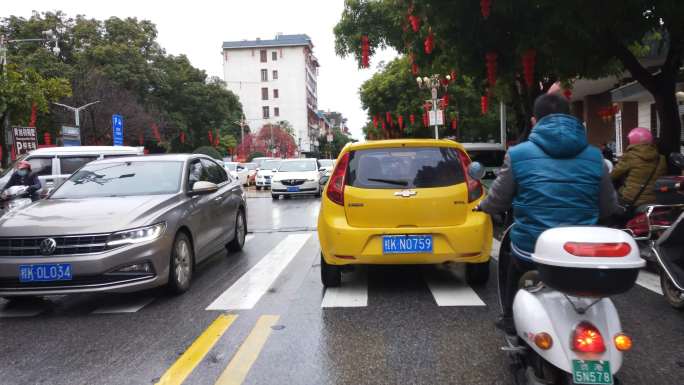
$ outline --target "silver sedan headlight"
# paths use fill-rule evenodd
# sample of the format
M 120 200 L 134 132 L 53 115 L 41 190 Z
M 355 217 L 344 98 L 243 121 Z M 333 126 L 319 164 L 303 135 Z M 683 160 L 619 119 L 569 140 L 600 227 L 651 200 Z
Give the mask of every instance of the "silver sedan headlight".
M 151 241 L 157 239 L 163 235 L 166 225 L 165 221 L 149 226 L 138 228 L 117 232 L 111 235 L 110 236 L 107 243 L 107 247 L 117 246 L 140 243 Z

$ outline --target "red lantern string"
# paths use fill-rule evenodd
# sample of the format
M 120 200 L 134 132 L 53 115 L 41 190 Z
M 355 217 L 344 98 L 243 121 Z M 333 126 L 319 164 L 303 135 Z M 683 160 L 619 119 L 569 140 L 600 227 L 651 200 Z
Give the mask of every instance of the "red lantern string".
M 451 70 L 450 74 L 451 80 L 451 82 L 455 82 L 457 78 L 457 74 L 456 70 Z
M 403 130 L 403 125 L 404 121 L 403 120 L 403 116 L 401 115 L 399 115 L 397 119 L 398 123 L 400 129 Z
M 216 129 L 215 138 L 214 146 L 217 147 L 220 145 L 220 134 L 218 129 Z
M 29 127 L 34 127 L 36 126 L 37 116 L 37 105 L 34 103 L 32 103 L 31 108 L 31 114 L 30 118 Z
M 497 59 L 498 55 L 494 52 L 490 52 L 486 54 L 487 77 L 490 87 L 493 87 L 496 83 L 497 63 Z
M 369 66 L 369 40 L 367 35 L 363 35 L 361 38 L 361 42 L 362 58 L 361 67 L 364 68 L 368 68 Z
M 378 119 L 377 115 L 374 115 L 372 119 L 373 119 L 373 124 L 374 128 L 378 129 Z
M 482 115 L 485 115 L 487 113 L 488 107 L 488 97 L 485 95 L 481 97 L 481 111 Z
M 387 123 L 393 124 L 392 123 L 392 116 L 390 112 L 386 112 L 386 119 Z
M 45 132 L 44 135 L 44 144 L 47 145 L 51 145 L 51 136 L 49 132 Z
M 429 32 L 424 42 L 424 50 L 426 54 L 431 54 L 434 48 L 434 35 L 431 29 L 431 27 L 429 31 Z
M 417 64 L 415 63 L 414 62 L 411 66 L 412 75 L 417 76 L 419 72 L 419 68 Z
M 414 125 L 415 123 L 415 116 L 414 114 L 410 114 L 409 117 L 409 121 L 411 125 Z
M 522 58 L 523 72 L 525 81 L 528 87 L 532 87 L 534 83 L 534 76 L 536 55 L 536 51 L 533 49 L 529 49 L 523 54 Z
M 429 119 L 428 112 L 424 112 L 423 115 L 422 120 L 423 118 L 423 123 L 424 127 L 428 127 L 429 125 Z
M 210 145 L 213 145 L 214 141 L 212 132 L 210 129 L 208 132 L 208 137 Z
M 452 117 L 451 122 L 451 127 L 453 130 L 457 129 L 458 122 L 456 117 Z
M 185 142 L 186 136 L 185 138 L 185 133 L 184 131 L 180 131 L 180 134 L 179 139 L 181 144 L 184 144 Z
M 385 121 L 382 121 L 381 125 L 383 134 L 383 137 L 387 137 L 387 130 Z
M 563 91 L 563 95 L 567 98 L 565 99 L 571 100 L 572 96 L 572 91 L 570 89 L 566 89 Z
M 482 15 L 485 20 L 490 16 L 491 10 L 491 6 L 492 0 L 480 0 L 481 11 Z
M 417 16 L 409 14 L 408 19 L 409 22 L 413 31 L 414 32 L 418 32 L 420 28 L 420 20 Z
M 448 94 L 444 94 L 444 95 L 441 99 L 441 104 L 440 108 L 442 109 L 446 109 L 448 107 L 449 103 L 449 96 Z

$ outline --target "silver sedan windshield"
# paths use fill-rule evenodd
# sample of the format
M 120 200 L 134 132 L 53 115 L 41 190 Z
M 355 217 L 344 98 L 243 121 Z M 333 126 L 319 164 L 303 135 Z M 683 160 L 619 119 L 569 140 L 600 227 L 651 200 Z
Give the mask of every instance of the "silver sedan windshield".
M 89 165 L 82 168 L 61 185 L 51 197 L 51 199 L 73 199 L 93 197 L 122 196 L 150 195 L 169 194 L 179 192 L 183 162 L 146 162 L 132 162 L 108 163 Z

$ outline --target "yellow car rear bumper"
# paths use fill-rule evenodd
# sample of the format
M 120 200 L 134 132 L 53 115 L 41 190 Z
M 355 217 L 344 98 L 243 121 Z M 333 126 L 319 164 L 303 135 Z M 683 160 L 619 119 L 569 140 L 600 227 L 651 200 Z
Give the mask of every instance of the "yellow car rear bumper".
M 490 217 L 483 213 L 469 213 L 467 219 L 463 224 L 449 227 L 399 228 L 362 228 L 349 226 L 344 215 L 344 209 L 329 202 L 322 203 L 328 205 L 319 217 L 318 230 L 322 253 L 326 263 L 333 265 L 372 264 L 438 264 L 448 262 L 482 263 L 489 262 L 492 244 L 492 225 Z M 433 252 L 417 254 L 383 254 L 382 243 L 382 235 L 411 235 L 414 234 L 431 234 L 433 238 Z

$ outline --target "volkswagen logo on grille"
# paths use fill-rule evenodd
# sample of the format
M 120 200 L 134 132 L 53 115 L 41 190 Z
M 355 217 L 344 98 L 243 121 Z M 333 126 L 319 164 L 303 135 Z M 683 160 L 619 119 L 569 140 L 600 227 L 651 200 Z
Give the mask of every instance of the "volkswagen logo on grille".
M 55 251 L 57 246 L 57 242 L 52 238 L 47 238 L 43 240 L 42 240 L 40 244 L 40 250 L 41 254 L 48 256 L 48 255 L 52 255 Z

